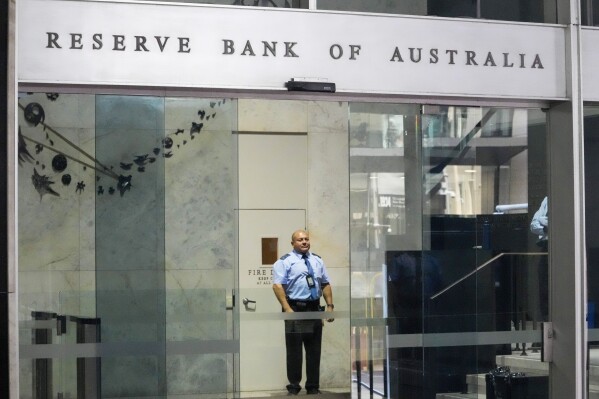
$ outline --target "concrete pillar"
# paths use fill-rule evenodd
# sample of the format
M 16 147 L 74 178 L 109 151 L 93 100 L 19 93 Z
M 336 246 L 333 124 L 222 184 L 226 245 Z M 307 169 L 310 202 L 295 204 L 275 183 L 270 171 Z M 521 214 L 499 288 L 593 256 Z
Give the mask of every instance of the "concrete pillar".
M 16 36 L 16 0 L 9 0 L 0 4 L 0 36 L 3 40 L 0 44 L 0 90 L 3 94 L 0 98 L 0 170 L 4 172 L 0 174 L 0 239 L 3 243 L 0 247 L 0 396 L 13 399 L 18 399 L 18 338 L 16 282 L 15 221 L 15 148 L 16 82 L 16 60 L 15 56 Z
M 585 324 L 586 306 L 586 271 L 584 223 L 584 180 L 583 113 L 580 41 L 580 0 L 558 0 L 558 22 L 566 25 L 566 76 L 568 101 L 552 106 L 548 113 L 549 221 L 550 319 L 553 323 L 554 339 L 553 361 L 550 365 L 550 397 L 581 399 L 587 398 L 587 344 Z

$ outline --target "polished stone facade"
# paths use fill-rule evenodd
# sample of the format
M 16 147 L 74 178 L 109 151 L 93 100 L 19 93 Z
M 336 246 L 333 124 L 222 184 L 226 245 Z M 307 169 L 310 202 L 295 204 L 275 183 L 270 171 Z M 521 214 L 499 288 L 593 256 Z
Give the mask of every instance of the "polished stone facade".
M 102 389 L 104 397 L 211 395 L 233 389 L 234 364 L 232 354 L 206 352 L 201 343 L 234 339 L 234 313 L 225 309 L 227 298 L 235 287 L 237 250 L 236 236 L 237 198 L 256 199 L 255 186 L 235 186 L 239 170 L 249 166 L 240 163 L 235 132 L 304 134 L 307 140 L 306 198 L 300 206 L 306 209 L 308 227 L 334 281 L 336 312 L 349 311 L 349 262 L 347 218 L 348 212 L 347 103 L 330 102 L 282 101 L 104 96 L 62 94 L 52 97 L 43 93 L 23 95 L 20 104 L 25 108 L 32 103 L 39 104 L 46 117 L 36 125 L 25 118 L 24 108 L 20 115 L 21 129 L 30 157 L 24 154 L 19 171 L 19 263 L 20 321 L 31 320 L 31 311 L 48 311 L 60 314 L 101 318 L 103 344 L 129 343 L 147 348 L 149 354 L 115 353 L 102 359 Z M 349 319 L 341 317 L 324 330 L 322 388 L 349 389 Z M 21 359 L 21 398 L 32 397 L 32 360 Z M 63 371 L 54 384 L 54 391 L 67 393 L 77 386 L 59 381 L 73 374 Z M 52 169 L 52 159 L 59 153 L 67 155 L 67 167 L 63 170 Z M 21 344 L 31 343 L 31 329 L 22 327 Z M 131 188 L 119 184 L 118 175 L 131 176 Z M 283 334 L 278 342 L 269 343 L 277 350 L 284 351 Z M 284 209 L 290 205 L 283 196 L 274 207 Z M 62 176 L 68 173 L 72 179 L 69 185 L 62 183 Z M 281 179 L 286 182 L 288 168 L 281 167 Z M 34 185 L 35 172 L 46 179 Z M 65 342 L 64 338 L 56 336 L 53 343 Z M 259 182 L 267 192 L 268 180 Z M 183 349 L 169 344 L 183 344 Z

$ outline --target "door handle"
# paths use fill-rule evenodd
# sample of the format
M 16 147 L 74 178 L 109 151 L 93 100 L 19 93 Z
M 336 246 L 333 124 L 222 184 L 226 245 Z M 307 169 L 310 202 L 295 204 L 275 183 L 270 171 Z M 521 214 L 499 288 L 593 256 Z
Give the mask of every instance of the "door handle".
M 249 298 L 243 298 L 242 301 L 243 304 L 247 306 L 247 305 L 251 303 L 254 304 L 256 303 L 256 301 L 248 299 Z
M 248 311 L 252 312 L 256 311 L 256 301 L 247 298 L 243 298 L 242 301 L 243 305 L 244 304 L 246 311 Z

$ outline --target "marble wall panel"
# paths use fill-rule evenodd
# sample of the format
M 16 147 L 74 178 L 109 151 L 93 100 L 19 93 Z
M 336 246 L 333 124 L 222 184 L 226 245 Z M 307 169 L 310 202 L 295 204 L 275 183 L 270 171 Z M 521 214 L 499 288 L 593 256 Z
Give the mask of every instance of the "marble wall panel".
M 165 201 L 166 243 L 166 269 L 232 269 L 234 259 L 235 233 L 234 210 L 236 206 L 236 188 L 234 184 L 235 169 L 234 138 L 228 131 L 206 131 L 193 142 L 195 149 L 188 148 L 176 154 L 176 158 L 169 159 L 166 165 L 166 196 Z
M 54 271 L 45 273 L 37 272 L 21 272 L 19 275 L 19 320 L 31 320 L 31 311 L 47 311 L 62 314 L 76 315 L 80 314 L 79 298 L 72 295 L 79 292 L 79 272 L 75 271 Z
M 173 140 L 172 155 L 165 163 L 165 230 L 166 340 L 179 342 L 202 340 L 222 339 L 233 335 L 229 312 L 225 308 L 226 295 L 230 293 L 235 284 L 233 280 L 236 255 L 236 229 L 237 187 L 235 178 L 237 165 L 237 135 L 231 134 L 236 128 L 236 102 L 225 99 L 166 99 L 166 135 Z M 166 359 L 167 390 L 169 395 L 209 395 L 227 390 L 230 365 L 226 360 L 226 355 L 170 355 Z
M 171 341 L 191 344 L 198 340 L 221 340 L 233 336 L 231 316 L 225 306 L 226 296 L 225 289 L 180 289 L 166 290 L 166 341 Z M 166 357 L 166 376 L 169 395 L 192 394 L 197 395 L 202 394 L 226 392 L 231 362 L 226 360 L 231 356 L 226 354 L 204 354 L 192 352 L 186 355 L 171 355 Z M 210 271 L 172 271 L 168 274 L 181 272 L 199 274 L 210 273 Z
M 96 270 L 163 270 L 164 226 L 164 158 L 153 153 L 154 148 L 159 148 L 163 135 L 163 114 L 164 102 L 162 98 L 109 96 L 98 96 L 97 111 L 96 150 L 97 155 L 105 164 L 113 166 L 116 174 L 131 177 L 130 184 L 120 192 L 114 180 L 106 182 L 105 190 L 115 189 L 115 193 L 98 196 L 96 203 Z M 105 289 L 99 280 L 98 289 Z
M 130 176 L 130 186 L 115 186 L 115 181 L 108 179 L 103 188 L 108 191 L 96 198 L 96 300 L 97 316 L 102 319 L 102 342 L 146 342 L 152 345 L 165 343 L 164 224 L 165 159 L 162 155 L 162 141 L 164 137 L 164 98 L 137 96 L 106 96 L 96 97 L 96 156 L 117 175 Z M 127 396 L 160 395 L 165 392 L 165 356 L 124 356 L 104 358 L 102 365 L 102 388 L 107 396 Z
M 28 359 L 20 359 L 19 364 L 18 370 L 19 380 L 19 399 L 33 399 L 33 381 L 32 360 Z
M 349 317 L 350 303 L 349 277 L 347 268 L 327 268 L 330 277 L 332 281 L 333 295 L 335 307 L 335 312 L 339 312 L 339 316 L 331 323 L 325 323 L 325 327 L 323 331 L 323 336 L 321 374 L 321 386 L 324 388 L 349 388 L 350 382 L 350 321 Z
M 102 209 L 99 215 L 106 223 L 98 223 L 96 249 L 98 253 L 96 268 L 101 271 L 119 270 L 162 270 L 164 261 L 163 257 L 164 237 L 162 229 L 163 220 L 162 211 L 156 208 L 161 208 L 158 198 L 148 198 L 137 206 L 133 206 L 129 212 L 122 208 Z M 99 288 L 105 288 L 104 284 L 98 282 Z M 134 198 L 130 197 L 132 203 L 136 202 Z M 152 226 L 144 226 L 145 222 Z
M 166 103 L 166 134 L 173 140 L 172 157 L 167 159 L 165 166 L 166 196 L 165 201 L 165 250 L 167 270 L 189 269 L 193 270 L 232 269 L 235 256 L 235 233 L 234 210 L 236 206 L 237 191 L 235 183 L 236 155 L 236 137 L 232 133 L 236 118 L 236 102 L 226 99 L 168 99 Z M 194 122 L 196 131 L 201 123 L 202 129 L 197 133 L 192 133 Z M 171 130 L 184 132 L 178 134 L 171 134 Z
M 97 149 L 85 128 L 80 143 L 118 174 L 131 173 L 133 187 L 122 196 L 117 192 L 111 195 L 106 192 L 114 183 L 107 176 L 89 184 L 79 198 L 79 213 L 73 218 L 65 205 L 57 210 L 50 208 L 43 211 L 58 216 L 62 224 L 42 228 L 54 235 L 34 248 L 34 224 L 26 226 L 27 253 L 37 254 L 28 261 L 32 270 L 39 270 L 49 263 L 45 258 L 38 261 L 43 248 L 52 247 L 58 253 L 72 254 L 52 263 L 57 271 L 52 274 L 31 271 L 21 275 L 24 293 L 30 292 L 28 303 L 34 307 L 59 306 L 86 314 L 98 305 L 105 342 L 155 342 L 221 338 L 232 333 L 227 325 L 225 303 L 226 293 L 233 284 L 236 251 L 235 208 L 236 141 L 231 132 L 235 124 L 235 102 L 216 102 L 212 108 L 211 100 L 168 99 L 161 106 L 159 100 L 142 98 L 138 103 L 112 96 L 100 96 Z M 348 308 L 349 286 L 348 224 L 347 129 L 347 103 L 243 100 L 239 115 L 243 131 L 308 132 L 308 223 L 318 253 L 324 257 L 334 281 L 336 310 Z M 222 379 L 231 369 L 223 354 L 190 356 L 107 358 L 103 365 L 105 397 L 152 396 L 168 388 L 168 394 L 205 394 L 222 390 Z M 325 330 L 323 387 L 345 387 L 349 382 L 349 320 L 338 319 Z M 144 171 L 123 169 L 120 163 L 131 163 L 138 155 L 151 154 L 157 148 L 163 151 L 162 138 L 173 136 L 172 158 L 157 157 Z M 50 295 L 60 289 L 78 293 L 64 298 L 65 305 Z M 61 230 L 76 238 L 76 244 L 59 242 L 56 232 Z M 204 123 L 201 132 L 190 137 L 192 123 Z M 30 200 L 30 208 L 38 209 L 40 200 Z M 65 117 L 58 124 L 74 124 Z M 23 179 L 23 192 L 27 192 L 27 180 Z M 36 279 L 42 276 L 46 281 L 42 286 Z M 96 257 L 98 261 L 98 273 L 94 273 Z M 208 109 L 215 110 L 208 121 Z M 203 109 L 205 119 L 197 119 Z M 105 194 L 97 194 L 101 184 Z M 34 190 L 26 198 L 36 198 Z M 93 289 L 98 289 L 97 303 Z M 97 214 L 91 211 L 97 203 Z
M 86 317 L 95 317 L 96 313 L 96 278 L 95 271 L 80 271 L 80 283 L 79 287 L 80 303 L 79 315 Z
M 308 103 L 305 101 L 282 100 L 239 99 L 238 102 L 239 115 L 238 120 L 239 125 L 238 130 L 242 132 L 262 132 L 275 133 L 279 132 L 283 133 L 288 132 L 305 132 L 308 130 L 307 125 L 307 109 Z
M 97 284 L 101 284 L 102 288 L 98 287 L 96 292 L 97 314 L 102 320 L 102 341 L 107 342 L 160 342 L 164 340 L 165 317 L 166 311 L 163 272 L 148 270 L 125 270 L 123 271 L 101 271 L 96 274 Z
M 228 364 L 227 355 L 215 354 L 206 354 L 204 355 L 190 355 L 168 356 L 166 361 L 167 365 L 168 393 L 170 397 L 176 395 L 193 395 L 193 397 L 199 397 L 195 395 L 208 395 L 205 397 L 219 397 L 215 395 L 227 392 L 227 387 L 233 377 L 228 371 Z
M 98 187 L 93 187 L 93 184 L 88 184 L 88 190 L 85 191 L 85 195 L 79 194 L 79 269 L 91 271 L 95 270 L 95 226 L 96 215 L 95 212 L 96 198 L 98 195 Z M 78 146 L 84 151 L 89 154 L 95 154 L 95 129 L 83 129 L 81 132 Z M 107 177 L 96 173 L 96 179 L 101 175 L 101 179 Z M 74 181 L 82 181 L 82 179 L 78 179 Z
M 308 112 L 308 130 L 311 134 L 316 133 L 336 133 L 345 134 L 347 139 L 349 124 L 349 105 L 347 102 L 339 101 L 311 101 L 307 102 Z
M 351 330 L 349 317 L 348 318 L 338 319 L 331 323 L 326 323 L 323 334 L 321 361 L 321 378 L 320 383 L 323 390 L 335 388 L 335 389 L 346 388 L 349 392 L 351 384 L 351 373 L 350 366 L 351 362 L 350 349 L 350 332 Z
M 235 283 L 234 278 L 235 274 L 233 269 L 223 270 L 203 270 L 200 272 L 192 269 L 188 270 L 173 270 L 166 270 L 166 287 L 167 293 L 179 290 L 221 289 L 226 290 L 233 288 Z
M 193 124 L 203 124 L 199 134 L 205 130 L 220 131 L 227 131 L 231 132 L 237 130 L 237 100 L 226 98 L 165 98 L 165 126 L 167 135 L 178 130 L 185 131 L 180 134 L 180 138 L 190 138 Z
M 94 188 L 95 173 L 92 167 L 95 141 L 94 96 L 84 95 L 59 95 L 33 94 L 20 97 L 19 103 L 25 107 L 35 101 L 43 110 L 45 126 L 41 123 L 36 126 L 25 119 L 23 110 L 19 112 L 19 124 L 22 137 L 18 173 L 19 203 L 19 321 L 30 320 L 32 311 L 49 311 L 61 314 L 94 316 L 95 304 L 89 299 L 94 293 L 82 294 L 82 269 L 94 270 L 94 237 L 95 233 L 94 214 L 95 193 Z M 32 359 L 20 359 L 20 398 L 32 398 Z M 55 387 L 68 394 L 70 388 L 62 382 L 72 380 L 72 369 L 59 366 L 58 360 L 55 366 Z M 20 342 L 24 344 L 31 343 L 31 329 L 19 328 Z M 66 168 L 62 170 L 52 163 L 58 154 L 66 155 Z M 48 190 L 36 190 L 32 177 L 37 175 L 36 179 L 46 179 Z M 85 289 L 92 289 L 96 278 L 93 273 L 87 272 Z M 87 190 L 76 190 L 79 182 L 86 184 Z M 71 179 L 69 184 L 63 183 L 63 178 L 66 174 Z
M 309 102 L 308 123 L 308 225 L 314 250 L 323 257 L 332 281 L 335 307 L 335 311 L 349 311 L 349 195 L 348 104 L 343 102 L 315 102 Z M 321 372 L 322 376 L 321 386 L 333 388 L 350 388 L 350 327 L 349 318 L 341 318 L 326 324 L 323 335 L 323 350 Z
M 96 284 L 95 275 L 95 271 L 90 271 L 84 270 L 79 272 L 80 284 L 79 286 L 81 295 L 93 295 L 95 292 L 95 282 Z
M 233 270 L 205 270 L 201 272 L 194 270 L 168 270 L 167 275 L 167 286 L 176 289 L 167 289 L 167 339 L 171 341 L 222 339 L 232 334 L 225 308 L 225 295 L 229 290 L 212 288 L 216 287 L 232 287 Z M 231 382 L 231 362 L 227 360 L 229 355 L 209 354 L 169 355 L 166 361 L 169 397 L 176 395 L 194 395 L 194 397 L 206 397 L 226 391 Z
M 46 148 L 36 155 L 35 146 L 29 141 L 25 140 L 28 150 L 35 158 L 28 162 L 22 162 L 19 168 L 19 260 L 20 270 L 77 270 L 83 265 L 88 268 L 93 259 L 93 248 L 94 226 L 93 217 L 94 191 L 93 187 L 94 177 L 93 171 L 67 158 L 67 168 L 62 172 L 53 171 L 52 160 L 58 154 Z M 88 142 L 94 130 L 84 129 L 65 129 L 61 131 L 72 143 Z M 23 135 L 38 141 L 46 141 L 43 129 L 39 127 L 22 129 Z M 39 194 L 47 192 L 42 189 L 36 190 L 33 179 L 48 181 L 49 188 L 56 194 Z M 80 181 L 87 182 L 88 190 L 77 191 L 76 186 Z M 65 151 L 69 149 L 54 137 L 55 147 Z M 63 176 L 68 174 L 72 182 L 67 186 L 61 182 Z
M 96 272 L 96 291 L 101 292 L 136 291 L 147 291 L 157 289 L 164 291 L 164 287 L 159 286 L 164 283 L 164 273 L 159 271 L 138 269 L 140 270 L 109 270 Z M 102 283 L 102 286 L 97 286 Z
M 58 130 L 75 127 L 89 129 L 95 128 L 95 95 L 55 93 L 30 93 L 20 95 L 19 104 L 25 107 L 31 103 L 37 103 L 41 105 L 44 111 L 44 119 L 46 124 Z M 23 117 L 23 111 L 19 110 L 20 117 Z
M 124 356 L 120 357 L 106 357 L 102 359 L 102 397 L 109 398 L 160 397 L 161 393 L 166 391 L 165 383 L 164 366 L 165 358 L 161 356 Z
M 93 167 L 94 141 L 94 97 L 87 95 L 58 95 L 34 94 L 22 96 L 18 102 L 24 107 L 35 102 L 43 109 L 44 120 L 36 125 L 25 118 L 23 110 L 19 112 L 19 124 L 22 137 L 18 172 L 19 204 L 19 320 L 31 320 L 31 311 L 48 311 L 69 315 L 95 315 L 95 305 L 88 303 L 82 310 L 81 269 L 94 270 L 94 206 L 95 200 L 94 183 L 95 175 Z M 31 361 L 24 360 L 21 379 L 25 395 L 31 390 Z M 66 164 L 62 170 L 53 162 L 59 154 L 65 155 Z M 20 328 L 21 342 L 31 342 L 31 332 Z M 45 188 L 34 186 L 34 178 L 46 183 Z M 86 276 L 88 286 L 94 284 L 95 275 Z M 79 182 L 86 184 L 87 190 L 76 190 Z M 70 184 L 62 183 L 65 175 L 70 176 Z
M 183 341 L 192 339 L 211 340 L 223 339 L 231 333 L 227 324 L 227 311 L 225 305 L 226 298 L 224 290 L 214 289 L 198 289 L 194 290 L 175 290 L 167 292 L 167 310 L 166 322 L 167 341 Z
M 349 236 L 349 183 L 348 132 L 348 103 L 336 102 L 310 102 L 309 115 L 310 130 L 308 137 L 308 222 L 312 240 L 318 244 L 319 254 L 327 259 L 327 267 L 349 267 L 349 252 L 348 248 Z
M 244 209 L 306 209 L 307 199 L 307 151 L 305 135 L 253 134 L 242 134 L 239 138 L 239 208 Z

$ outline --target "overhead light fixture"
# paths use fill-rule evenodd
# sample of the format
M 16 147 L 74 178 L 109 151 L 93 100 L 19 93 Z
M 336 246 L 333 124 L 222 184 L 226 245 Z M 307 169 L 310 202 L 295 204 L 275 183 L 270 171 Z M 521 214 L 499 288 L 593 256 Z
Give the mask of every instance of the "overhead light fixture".
M 290 78 L 292 79 L 285 83 L 285 87 L 290 91 L 322 92 L 333 93 L 336 91 L 336 87 L 335 83 L 329 82 L 325 79 L 311 78 Z

